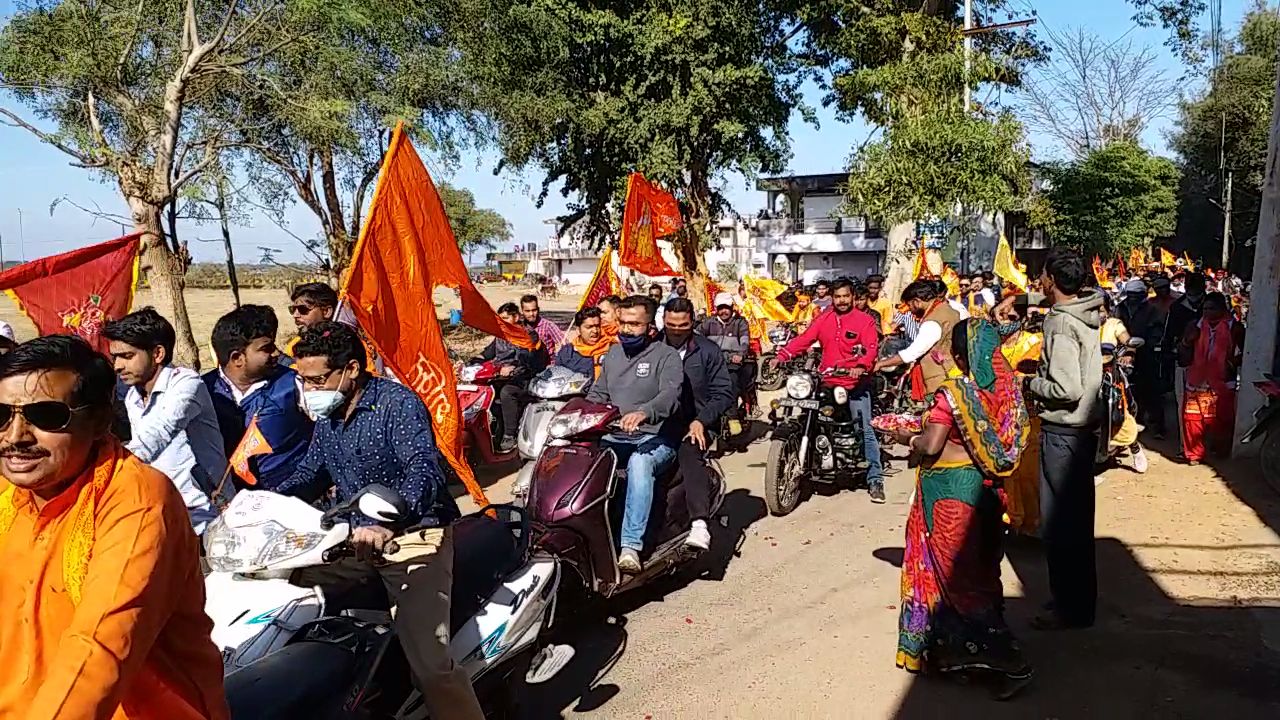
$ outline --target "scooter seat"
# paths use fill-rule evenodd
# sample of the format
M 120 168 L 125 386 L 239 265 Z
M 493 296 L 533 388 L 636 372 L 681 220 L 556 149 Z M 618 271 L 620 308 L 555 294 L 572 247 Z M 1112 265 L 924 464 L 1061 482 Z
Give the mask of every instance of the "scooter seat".
M 274 720 L 319 716 L 340 704 L 342 694 L 350 687 L 356 668 L 355 656 L 347 649 L 330 643 L 305 641 L 286 646 L 243 668 L 228 674 L 224 680 L 225 696 L 229 704 L 231 717 L 235 720 Z
M 519 567 L 523 560 L 524 547 L 506 523 L 479 513 L 462 518 L 453 524 L 454 563 L 451 602 L 451 627 L 454 632 L 479 611 L 485 601 L 499 586 L 504 578 Z

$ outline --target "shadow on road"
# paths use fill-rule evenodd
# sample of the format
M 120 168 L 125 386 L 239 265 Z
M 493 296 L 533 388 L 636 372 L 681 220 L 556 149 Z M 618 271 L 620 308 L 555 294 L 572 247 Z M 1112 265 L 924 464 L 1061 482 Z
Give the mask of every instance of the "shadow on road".
M 603 681 L 626 650 L 626 615 L 645 605 L 664 601 L 667 596 L 699 580 L 723 581 L 730 563 L 738 556 L 748 528 L 767 514 L 764 500 L 742 489 L 736 489 L 726 495 L 720 509 L 719 522 L 712 522 L 712 545 L 701 557 L 677 573 L 606 601 L 590 602 L 573 607 L 561 606 L 557 611 L 559 625 L 553 642 L 569 644 L 575 648 L 575 658 L 554 678 L 544 685 L 529 687 L 521 702 L 519 718 L 526 720 L 565 717 L 562 709 L 571 707 L 573 712 L 579 713 L 602 709 L 620 690 L 617 685 Z M 609 716 L 606 708 L 602 716 Z
M 1047 572 L 1038 542 L 1019 538 L 1006 546 L 1007 555 L 1029 597 L 1007 598 L 1006 617 L 1022 643 L 1024 654 L 1036 669 L 1036 680 L 1024 693 L 1006 703 L 993 702 L 980 688 L 968 687 L 950 678 L 924 675 L 915 677 L 895 716 L 904 720 L 927 718 L 1204 718 L 1209 717 L 1280 718 L 1280 608 L 1275 597 L 1238 597 L 1228 604 L 1221 600 L 1181 604 L 1168 596 L 1123 543 L 1111 537 L 1096 541 L 1100 597 L 1097 623 L 1092 629 L 1049 633 L 1030 630 L 1029 624 L 1047 597 Z M 880 560 L 901 565 L 901 548 L 880 548 L 872 553 Z

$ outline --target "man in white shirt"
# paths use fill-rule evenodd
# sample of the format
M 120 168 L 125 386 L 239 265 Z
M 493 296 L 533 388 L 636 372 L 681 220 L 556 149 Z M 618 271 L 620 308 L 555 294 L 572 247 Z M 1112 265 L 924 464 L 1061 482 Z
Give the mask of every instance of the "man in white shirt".
M 124 400 L 131 428 L 131 439 L 125 446 L 137 457 L 167 475 L 182 495 L 194 529 L 199 535 L 218 512 L 210 497 L 225 476 L 227 462 L 211 396 L 197 372 L 171 365 L 175 334 L 173 326 L 155 310 L 148 307 L 106 324 L 102 333 L 110 342 L 109 350 L 117 376 L 129 388 Z M 229 497 L 233 491 L 228 482 L 222 497 Z

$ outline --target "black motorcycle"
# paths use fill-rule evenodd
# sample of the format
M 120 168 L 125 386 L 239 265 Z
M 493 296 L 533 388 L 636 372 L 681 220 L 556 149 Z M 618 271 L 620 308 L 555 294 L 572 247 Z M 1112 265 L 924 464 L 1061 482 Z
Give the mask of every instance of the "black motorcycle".
M 827 384 L 827 378 L 849 375 L 849 370 L 841 368 L 827 371 L 803 370 L 790 374 L 785 380 L 786 397 L 775 401 L 775 413 L 781 413 L 772 434 L 765 470 L 764 498 L 771 513 L 780 517 L 796 509 L 809 482 L 817 482 L 831 485 L 850 477 L 851 470 L 867 468 L 861 422 L 852 415 L 848 400 L 848 389 Z
M 771 344 L 771 348 L 760 355 L 759 376 L 757 384 L 759 390 L 772 391 L 780 389 L 788 374 L 788 370 L 796 360 L 775 365 L 772 361 L 776 356 L 777 350 L 796 336 L 790 325 L 785 325 L 769 329 L 768 334 Z

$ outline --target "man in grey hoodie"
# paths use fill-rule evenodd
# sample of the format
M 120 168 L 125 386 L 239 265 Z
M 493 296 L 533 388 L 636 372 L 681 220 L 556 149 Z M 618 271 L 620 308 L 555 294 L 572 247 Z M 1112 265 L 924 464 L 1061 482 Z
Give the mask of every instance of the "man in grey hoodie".
M 1078 252 L 1065 248 L 1051 249 L 1040 279 L 1052 306 L 1045 318 L 1042 357 L 1037 376 L 1028 380 L 1027 389 L 1040 408 L 1040 490 L 1041 534 L 1045 544 L 1053 606 L 1053 614 L 1036 618 L 1032 625 L 1043 630 L 1090 626 L 1094 623 L 1097 597 L 1094 537 L 1095 492 L 1094 465 L 1102 407 L 1098 399 L 1103 377 L 1099 330 L 1102 295 L 1094 290 L 1082 290 L 1088 276 L 1085 262 Z
M 659 433 L 666 419 L 674 413 L 679 403 L 684 377 L 684 370 L 680 351 L 664 342 L 655 342 L 649 330 L 656 303 L 646 297 L 634 295 L 621 301 L 618 310 L 619 341 L 603 356 L 599 375 L 586 396 L 590 401 L 615 405 L 622 414 L 619 432 L 604 437 L 627 468 L 627 490 L 621 534 L 620 570 L 634 574 L 642 569 L 639 557 L 650 512 L 657 473 L 676 456 L 675 443 Z

